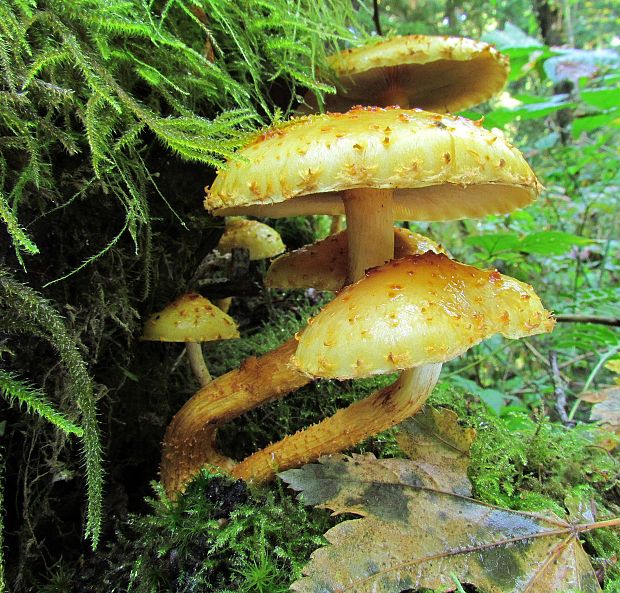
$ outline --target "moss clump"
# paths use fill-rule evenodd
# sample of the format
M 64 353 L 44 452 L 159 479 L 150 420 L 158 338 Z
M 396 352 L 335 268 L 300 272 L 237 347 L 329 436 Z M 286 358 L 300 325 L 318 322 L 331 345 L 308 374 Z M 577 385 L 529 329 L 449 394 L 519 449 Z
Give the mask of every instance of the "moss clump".
M 204 472 L 193 482 L 178 503 L 170 503 L 159 486 L 155 486 L 157 497 L 150 500 L 152 514 L 132 517 L 117 531 L 117 539 L 98 557 L 93 556 L 75 575 L 65 565 L 55 571 L 55 576 L 41 589 L 48 592 L 65 591 L 74 593 L 93 592 L 133 591 L 137 593 L 167 592 L 186 593 L 197 591 L 277 593 L 287 591 L 290 583 L 301 575 L 301 569 L 315 548 L 325 543 L 321 535 L 331 526 L 327 512 L 305 508 L 278 486 L 267 492 L 250 491 L 244 483 Z

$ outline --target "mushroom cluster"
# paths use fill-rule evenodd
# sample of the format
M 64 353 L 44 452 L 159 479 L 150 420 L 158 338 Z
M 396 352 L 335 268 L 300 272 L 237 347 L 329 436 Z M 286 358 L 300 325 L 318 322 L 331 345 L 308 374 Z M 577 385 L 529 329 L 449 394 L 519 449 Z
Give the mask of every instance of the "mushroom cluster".
M 208 193 L 204 205 L 216 215 L 251 215 L 276 217 L 306 214 L 346 214 L 347 231 L 276 260 L 267 276 L 267 285 L 337 290 L 347 285 L 299 335 L 265 356 L 251 360 L 203 388 L 174 417 L 165 435 L 161 474 L 165 489 L 174 496 L 202 466 L 216 462 L 221 457 L 214 448 L 215 429 L 224 422 L 267 401 L 280 397 L 318 377 L 344 379 L 400 371 L 398 381 L 318 424 L 275 443 L 237 464 L 227 459 L 225 466 L 233 476 L 263 482 L 283 470 L 350 446 L 409 417 L 421 407 L 437 381 L 442 364 L 496 333 L 513 339 L 551 330 L 553 321 L 531 287 L 494 271 L 484 271 L 450 260 L 439 245 L 416 234 L 394 229 L 394 220 L 438 221 L 505 213 L 530 204 L 542 188 L 521 154 L 501 136 L 463 118 L 400 107 L 356 107 L 346 112 L 302 117 L 263 132 L 241 150 L 240 157 L 219 173 Z M 481 56 L 469 66 L 481 70 L 482 59 L 496 64 L 485 68 L 505 81 L 506 62 L 494 49 L 471 44 Z M 441 57 L 443 72 L 462 70 L 444 65 L 450 52 Z M 444 105 L 457 104 L 452 90 Z M 292 271 L 303 267 L 304 275 L 295 279 Z M 489 95 L 502 87 L 493 81 Z

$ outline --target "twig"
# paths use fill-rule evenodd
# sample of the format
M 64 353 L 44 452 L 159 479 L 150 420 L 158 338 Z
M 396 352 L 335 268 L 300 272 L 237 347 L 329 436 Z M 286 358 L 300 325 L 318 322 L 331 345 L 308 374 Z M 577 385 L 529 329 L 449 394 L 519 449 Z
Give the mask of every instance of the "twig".
M 592 323 L 611 326 L 620 326 L 620 318 L 598 316 L 594 315 L 559 314 L 555 316 L 556 321 L 560 322 L 577 323 Z
M 541 353 L 527 340 L 522 340 L 519 342 L 526 346 L 526 347 L 540 362 L 546 366 L 550 366 L 549 360 Z M 560 376 L 563 381 L 568 382 L 571 380 L 565 375 L 558 370 L 560 372 Z
M 373 0 L 373 20 L 374 22 L 377 35 L 382 36 L 382 32 L 381 28 L 379 11 L 378 0 Z
M 559 367 L 561 370 L 570 366 L 585 359 L 589 358 L 600 353 L 596 352 L 588 352 L 577 356 L 559 365 Z
M 549 353 L 549 360 L 550 364 L 555 397 L 556 401 L 555 408 L 563 425 L 568 425 L 571 423 L 566 410 L 567 398 L 560 372 L 557 359 L 557 353 L 553 349 Z

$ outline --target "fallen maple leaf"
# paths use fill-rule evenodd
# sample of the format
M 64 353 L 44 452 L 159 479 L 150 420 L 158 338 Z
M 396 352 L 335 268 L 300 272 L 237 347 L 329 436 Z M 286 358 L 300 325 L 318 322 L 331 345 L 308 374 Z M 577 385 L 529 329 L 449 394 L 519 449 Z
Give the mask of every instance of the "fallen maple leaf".
M 619 525 L 620 519 L 600 522 L 572 523 L 556 516 L 516 512 L 478 502 L 463 494 L 465 464 L 461 466 L 459 479 L 454 482 L 438 477 L 437 473 L 442 465 L 437 458 L 445 454 L 447 438 L 440 428 L 435 435 L 445 442 L 439 447 L 416 447 L 422 458 L 413 460 L 377 459 L 370 455 L 341 456 L 322 458 L 318 463 L 282 473 L 281 477 L 295 490 L 301 491 L 305 503 L 332 509 L 334 514 L 355 513 L 363 518 L 342 522 L 324 534 L 331 545 L 315 551 L 304 571 L 305 577 L 295 582 L 292 589 L 301 593 L 393 593 L 422 587 L 452 591 L 456 588 L 453 576 L 488 593 L 600 593 L 601 589 L 588 557 L 579 541 L 580 534 L 591 529 Z M 419 431 L 428 433 L 428 423 L 409 421 L 405 426 L 408 432 L 415 425 L 413 440 L 419 442 Z M 448 442 L 447 449 L 454 449 L 454 442 Z M 454 478 L 454 467 L 448 469 Z
M 459 427 L 457 414 L 447 409 L 436 409 L 426 405 L 418 414 L 401 424 L 397 442 L 401 449 L 410 459 L 409 464 L 414 463 L 420 471 L 425 471 L 429 479 L 424 482 L 427 486 L 431 485 L 438 490 L 449 490 L 457 494 L 471 495 L 471 484 L 466 476 L 469 463 L 469 451 L 477 433 L 473 428 Z

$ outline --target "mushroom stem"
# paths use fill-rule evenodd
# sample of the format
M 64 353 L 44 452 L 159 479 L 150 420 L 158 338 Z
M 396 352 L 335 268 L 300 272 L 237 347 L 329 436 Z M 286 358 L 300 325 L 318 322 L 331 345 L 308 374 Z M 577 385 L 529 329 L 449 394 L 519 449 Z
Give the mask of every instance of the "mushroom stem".
M 202 387 L 211 382 L 212 378 L 204 359 L 201 343 L 191 342 L 185 342 L 185 346 L 191 369 Z
M 315 460 L 320 456 L 341 451 L 408 418 L 420 409 L 434 388 L 442 368 L 442 364 L 430 364 L 403 371 L 396 382 L 359 402 L 339 411 L 333 416 L 307 429 L 285 438 L 250 456 L 234 467 L 232 471 L 233 476 L 258 482 L 270 481 L 277 472 Z M 363 278 L 368 268 L 381 265 L 394 258 L 393 218 L 392 214 L 393 192 L 389 189 L 356 189 L 346 191 L 344 197 L 349 243 L 349 265 L 348 274 L 350 282 Z
M 340 232 L 344 229 L 344 217 L 341 215 L 332 215 L 331 218 L 331 222 L 329 234 L 332 235 L 336 234 Z
M 339 411 L 329 418 L 267 447 L 248 457 L 233 468 L 231 473 L 234 477 L 259 483 L 272 480 L 276 473 L 315 460 L 320 456 L 338 452 L 403 421 L 418 412 L 432 391 L 438 379 L 442 366 L 439 363 L 424 365 L 402 373 L 398 380 L 389 386 L 375 392 L 370 396 Z
M 217 299 L 213 302 L 216 306 L 226 313 L 228 313 L 232 303 L 232 297 L 223 297 L 225 298 Z
M 364 277 L 365 273 L 368 268 L 382 265 L 393 258 L 394 254 L 393 207 L 393 189 L 361 189 L 345 190 L 343 199 L 347 222 L 349 249 L 348 284 Z
M 297 346 L 296 340 L 291 339 L 276 349 L 260 357 L 251 357 L 242 363 L 241 367 L 217 378 L 201 389 L 179 410 L 169 425 L 164 438 L 161 468 L 161 480 L 168 495 L 172 497 L 184 490 L 187 483 L 206 465 L 216 465 L 229 470 L 235 462 L 217 452 L 214 446 L 216 428 L 247 411 L 267 402 L 275 400 L 310 382 L 309 378 L 290 366 L 289 361 Z

